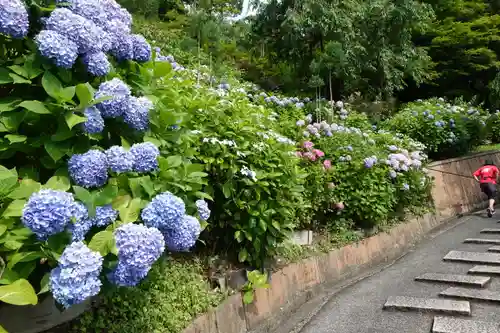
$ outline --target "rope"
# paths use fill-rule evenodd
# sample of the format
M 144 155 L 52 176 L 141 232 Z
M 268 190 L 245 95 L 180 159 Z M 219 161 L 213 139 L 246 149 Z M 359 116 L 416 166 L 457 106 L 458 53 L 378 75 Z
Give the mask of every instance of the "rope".
M 438 172 L 445 174 L 448 174 L 465 178 L 470 179 L 474 179 L 474 177 L 470 176 L 463 175 L 451 172 L 444 171 L 430 168 L 427 167 L 426 169 Z

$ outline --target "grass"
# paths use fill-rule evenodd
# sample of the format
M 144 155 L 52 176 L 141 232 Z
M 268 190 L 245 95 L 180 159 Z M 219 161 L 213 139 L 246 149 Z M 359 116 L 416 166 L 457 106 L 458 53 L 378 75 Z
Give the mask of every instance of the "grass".
M 478 147 L 477 146 L 476 152 L 482 152 L 494 150 L 500 150 L 500 143 L 495 144 L 482 145 Z

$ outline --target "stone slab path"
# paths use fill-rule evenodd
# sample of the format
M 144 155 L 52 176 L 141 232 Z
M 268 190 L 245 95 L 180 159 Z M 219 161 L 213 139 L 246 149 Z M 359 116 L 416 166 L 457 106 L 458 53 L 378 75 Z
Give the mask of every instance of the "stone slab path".
M 427 333 L 500 333 L 500 252 L 500 231 L 497 223 L 500 214 L 491 219 L 478 215 L 462 218 L 445 231 L 438 232 L 417 246 L 412 251 L 392 265 L 334 294 L 312 318 L 293 333 Z M 282 332 L 278 330 L 274 333 L 290 333 Z

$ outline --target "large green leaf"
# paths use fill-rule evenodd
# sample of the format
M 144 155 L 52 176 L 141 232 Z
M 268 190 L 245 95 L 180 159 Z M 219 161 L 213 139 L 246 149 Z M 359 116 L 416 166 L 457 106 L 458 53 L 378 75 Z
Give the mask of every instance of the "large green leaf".
M 57 100 L 59 100 L 61 96 L 61 93 L 63 88 L 61 83 L 59 79 L 49 71 L 46 71 L 43 76 L 42 79 L 42 85 L 48 95 Z
M 38 295 L 45 293 L 50 291 L 50 273 L 46 273 L 42 278 L 40 284 L 40 290 L 38 293 Z
M 10 270 L 11 269 L 19 262 L 26 262 L 35 260 L 39 259 L 43 257 L 43 253 L 34 251 L 31 251 L 27 252 L 18 252 L 11 256 L 8 261 L 7 266 Z
M 15 169 L 10 170 L 0 165 L 0 196 L 5 196 L 7 195 L 14 189 L 18 182 L 18 175 Z
M 5 97 L 0 99 L 0 112 L 6 112 L 14 110 L 18 107 L 17 106 L 22 100 L 17 98 L 11 97 Z
M 0 333 L 9 333 L 4 327 L 0 325 Z
M 32 286 L 26 279 L 20 279 L 9 285 L 0 286 L 0 301 L 10 304 L 15 305 L 35 305 L 39 302 L 35 291 Z
M 10 72 L 8 69 L 0 67 L 0 84 L 5 84 L 12 83 L 13 81 L 9 74 Z
M 94 251 L 99 252 L 102 256 L 106 256 L 107 254 L 111 252 L 111 251 L 114 246 L 114 236 L 113 232 L 104 230 L 94 235 L 88 245 L 89 248 Z
M 46 108 L 46 106 L 42 102 L 34 100 L 30 100 L 32 101 L 24 101 L 18 105 L 20 106 L 18 107 L 22 107 L 34 113 L 41 114 L 51 114 L 50 110 Z
M 56 162 L 60 160 L 67 152 L 67 146 L 63 144 L 55 142 L 50 141 L 46 141 L 44 145 L 45 149 L 54 162 Z
M 26 141 L 27 140 L 27 136 L 23 135 L 15 134 L 9 134 L 4 137 L 12 144 L 17 143 L 21 143 Z
M 78 98 L 80 103 L 79 107 L 84 107 L 88 106 L 92 102 L 94 95 L 94 91 L 92 87 L 89 83 L 81 83 L 83 84 L 78 84 L 76 87 L 76 94 Z
M 22 216 L 22 211 L 26 202 L 26 200 L 13 200 L 9 205 L 3 213 L 2 217 L 18 217 Z
M 19 187 L 18 187 L 9 194 L 8 197 L 12 199 L 25 199 L 30 197 L 33 193 L 38 192 L 41 188 L 41 184 L 33 180 L 29 179 L 23 179 L 21 182 Z
M 78 124 L 85 122 L 88 119 L 85 117 L 79 116 L 75 114 L 71 111 L 68 111 L 65 115 L 65 119 L 68 126 L 71 129 Z
M 119 208 L 118 210 L 119 212 L 120 220 L 125 223 L 129 223 L 134 222 L 138 220 L 140 211 L 142 208 L 142 202 L 141 198 L 135 198 L 131 200 L 127 206 Z

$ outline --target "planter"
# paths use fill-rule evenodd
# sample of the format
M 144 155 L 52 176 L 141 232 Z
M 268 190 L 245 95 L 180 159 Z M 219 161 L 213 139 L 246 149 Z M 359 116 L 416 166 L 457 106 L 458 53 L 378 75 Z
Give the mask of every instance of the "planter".
M 72 307 L 62 312 L 56 307 L 54 299 L 50 294 L 44 297 L 40 297 L 39 302 L 36 306 L 15 306 L 3 303 L 0 307 L 0 324 L 10 333 L 38 333 L 55 327 L 75 319 L 91 307 L 92 299 L 80 304 Z

